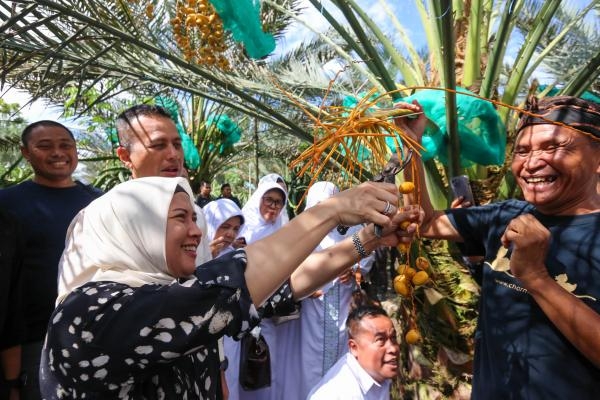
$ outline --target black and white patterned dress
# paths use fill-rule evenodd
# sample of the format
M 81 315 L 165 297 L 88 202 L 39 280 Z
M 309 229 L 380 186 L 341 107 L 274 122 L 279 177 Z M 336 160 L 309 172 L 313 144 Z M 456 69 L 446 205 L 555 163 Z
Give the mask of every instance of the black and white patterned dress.
M 53 313 L 49 326 L 40 374 L 42 395 L 46 399 L 215 399 L 220 391 L 217 340 L 224 335 L 239 338 L 259 322 L 259 318 L 250 298 L 243 275 L 246 262 L 245 251 L 239 250 L 197 268 L 194 279 L 166 286 L 150 285 L 134 288 L 116 282 L 91 282 L 71 292 Z M 292 301 L 291 290 L 287 282 L 268 301 L 266 308 L 284 306 Z

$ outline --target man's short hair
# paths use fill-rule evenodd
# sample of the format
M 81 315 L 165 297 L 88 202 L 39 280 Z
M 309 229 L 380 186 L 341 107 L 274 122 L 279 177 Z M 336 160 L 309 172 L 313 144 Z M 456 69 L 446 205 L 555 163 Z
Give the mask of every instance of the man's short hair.
M 360 305 L 352 310 L 349 314 L 346 321 L 346 330 L 349 338 L 354 338 L 358 334 L 360 322 L 365 318 L 373 318 L 379 316 L 383 316 L 389 318 L 389 316 L 384 309 L 378 306 L 372 305 Z
M 560 96 L 546 97 L 539 99 L 534 96 L 530 96 L 527 100 L 525 110 L 529 113 L 522 113 L 517 126 L 516 133 L 528 126 L 544 124 L 550 124 L 557 122 L 577 129 L 587 135 L 594 142 L 600 140 L 600 104 L 595 103 L 571 96 Z
M 69 129 L 63 125 L 55 121 L 49 120 L 43 120 L 32 123 L 25 127 L 21 135 L 21 139 L 23 147 L 27 147 L 31 134 L 33 130 L 39 127 L 50 127 L 61 128 L 65 130 L 70 136 L 74 141 L 75 139 L 73 133 Z
M 130 135 L 132 121 L 142 116 L 167 118 L 172 120 L 171 116 L 163 107 L 146 104 L 138 104 L 140 105 L 135 105 L 125 110 L 116 117 L 116 125 L 120 147 L 128 147 L 130 144 Z
M 231 185 L 229 183 L 225 183 L 221 185 L 221 192 L 224 188 L 228 187 L 231 188 Z
M 212 188 L 211 182 L 210 182 L 206 180 L 201 180 L 200 184 L 200 188 L 201 187 L 211 186 Z

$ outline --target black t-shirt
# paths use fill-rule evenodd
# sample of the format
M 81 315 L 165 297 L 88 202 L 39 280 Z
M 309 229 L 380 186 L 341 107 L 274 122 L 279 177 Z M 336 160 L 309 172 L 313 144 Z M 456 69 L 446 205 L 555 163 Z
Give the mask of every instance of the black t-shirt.
M 23 250 L 23 240 L 20 226 L 17 220 L 0 209 L 0 275 L 2 278 L 0 280 L 0 350 L 8 348 L 19 344 L 22 339 L 24 332 L 22 301 L 22 272 Z
M 225 197 L 221 195 L 220 197 L 219 195 L 219 199 L 223 199 L 221 198 L 232 200 L 239 208 L 243 208 L 242 207 L 240 200 L 236 197 L 235 196 Z
M 545 263 L 550 275 L 564 287 L 596 312 L 600 313 L 600 212 L 578 216 L 548 216 L 540 214 L 531 204 L 522 201 L 510 200 L 486 206 L 447 210 L 448 216 L 465 241 L 484 246 L 486 255 L 483 267 L 482 288 L 476 342 L 472 399 L 596 399 L 600 390 L 600 371 L 562 335 L 516 278 L 509 272 L 510 251 L 501 246 L 500 239 L 510 221 L 521 214 L 532 213 L 551 233 L 551 240 Z
M 24 303 L 25 321 L 27 332 L 24 343 L 43 340 L 46 331 L 48 320 L 54 308 L 57 295 L 57 282 L 58 264 L 64 248 L 67 228 L 76 214 L 93 200 L 103 194 L 99 190 L 80 184 L 64 188 L 53 188 L 37 184 L 32 181 L 26 181 L 15 186 L 0 190 L 0 208 L 12 214 L 22 226 L 25 245 L 23 264 Z
M 208 198 L 200 196 L 197 196 L 196 200 L 196 204 L 201 208 L 203 208 L 205 205 L 214 200 L 212 197 L 208 197 Z

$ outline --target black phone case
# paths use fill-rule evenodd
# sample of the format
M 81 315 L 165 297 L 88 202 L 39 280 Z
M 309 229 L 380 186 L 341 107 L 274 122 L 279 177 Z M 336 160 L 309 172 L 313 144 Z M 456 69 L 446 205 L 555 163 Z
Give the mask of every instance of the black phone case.
M 451 187 L 454 194 L 455 198 L 462 196 L 465 201 L 470 201 L 471 205 L 475 205 L 474 197 L 473 196 L 469 181 L 469 179 L 465 174 L 460 176 L 452 177 L 451 180 Z

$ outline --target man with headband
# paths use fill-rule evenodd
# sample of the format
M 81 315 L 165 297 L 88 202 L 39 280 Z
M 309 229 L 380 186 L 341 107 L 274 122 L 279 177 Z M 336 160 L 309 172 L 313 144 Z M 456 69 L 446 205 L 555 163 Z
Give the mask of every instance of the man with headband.
M 426 195 L 427 191 L 421 191 L 426 218 L 420 228 L 420 236 L 475 244 L 485 249 L 478 325 L 476 337 L 472 399 L 596 399 L 600 390 L 600 197 L 598 190 L 600 171 L 600 106 L 574 97 L 560 96 L 530 101 L 518 124 L 511 165 L 512 173 L 522 192 L 523 200 L 508 200 L 485 206 L 434 211 Z M 420 143 L 422 129 L 406 130 Z M 405 106 L 420 111 L 418 103 Z M 421 115 L 421 124 L 412 126 L 422 127 L 427 119 Z M 426 182 L 420 169 L 421 182 Z

